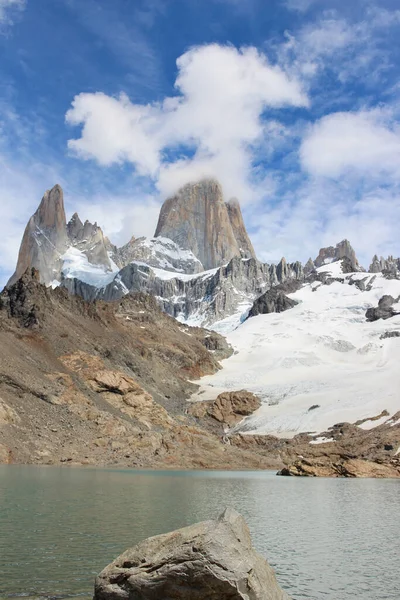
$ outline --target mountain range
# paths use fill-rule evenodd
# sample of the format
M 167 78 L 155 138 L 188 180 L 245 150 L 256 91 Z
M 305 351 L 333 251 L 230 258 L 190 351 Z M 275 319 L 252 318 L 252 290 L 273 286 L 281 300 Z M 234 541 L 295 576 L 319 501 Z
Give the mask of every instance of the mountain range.
M 311 258 L 304 267 L 298 261 L 288 264 L 284 258 L 277 264 L 266 264 L 258 261 L 244 224 L 239 203 L 235 198 L 225 202 L 221 186 L 215 180 L 205 180 L 186 185 L 162 205 L 154 238 L 133 238 L 119 249 L 105 236 L 97 223 L 82 222 L 76 212 L 67 223 L 62 190 L 58 184 L 46 192 L 37 210 L 28 222 L 22 241 L 16 270 L 7 285 L 11 285 L 31 266 L 39 271 L 41 282 L 52 287 L 61 286 L 89 301 L 99 299 L 110 301 L 119 299 L 128 293 L 143 291 L 155 296 L 162 309 L 182 322 L 210 327 L 223 331 L 231 330 L 245 318 L 255 299 L 271 287 L 291 279 L 301 282 L 317 268 L 331 261 L 345 259 L 348 272 L 360 270 L 355 253 L 348 241 L 344 240 L 335 247 L 322 248 L 314 262 Z M 374 257 L 371 267 L 375 273 L 385 271 L 393 264 L 393 260 Z
M 60 406 L 80 422 L 78 426 L 98 449 L 94 453 L 75 443 L 72 461 L 84 450 L 88 461 L 112 463 L 113 450 L 129 464 L 181 465 L 184 459 L 191 465 L 252 465 L 256 468 L 293 462 L 293 448 L 301 447 L 302 457 L 311 455 L 324 463 L 323 474 L 342 474 L 344 456 L 336 457 L 339 467 L 325 466 L 324 459 L 338 449 L 337 423 L 354 423 L 341 442 L 358 457 L 353 440 L 372 440 L 361 459 L 383 463 L 396 474 L 400 443 L 400 381 L 397 366 L 400 355 L 400 259 L 373 257 L 368 270 L 360 266 L 350 242 L 344 239 L 335 246 L 320 249 L 314 261 L 270 264 L 257 260 L 237 199 L 225 199 L 221 185 L 213 179 L 187 184 L 162 205 L 154 238 L 132 238 L 123 247 L 115 247 L 96 223 L 82 222 L 77 213 L 66 220 L 63 192 L 59 184 L 46 192 L 35 214 L 29 220 L 22 239 L 16 269 L 1 296 L 0 321 L 8 345 L 14 336 L 16 356 L 8 358 L 0 382 L 6 389 L 0 412 L 6 424 L 8 448 L 25 419 L 19 398 L 31 394 L 30 422 L 40 421 L 38 401 L 43 395 L 51 430 L 58 428 Z M 49 441 L 43 451 L 32 430 L 28 428 L 31 447 L 38 463 L 42 451 L 46 460 L 62 460 L 69 437 L 63 437 L 63 447 Z M 182 450 L 183 438 L 199 450 L 198 462 L 192 462 Z M 100 435 L 87 414 L 101 422 L 118 419 Z M 32 344 L 33 372 L 23 358 L 28 352 L 26 344 Z M 146 458 L 136 436 L 153 448 Z M 120 426 L 124 429 L 119 444 L 111 439 Z M 379 454 L 383 439 L 390 440 L 386 454 Z M 14 447 L 11 453 L 26 462 L 27 456 Z M 304 465 L 296 464 L 293 474 L 304 474 Z M 293 440 L 285 447 L 279 439 Z M 51 392 L 38 391 L 50 386 Z

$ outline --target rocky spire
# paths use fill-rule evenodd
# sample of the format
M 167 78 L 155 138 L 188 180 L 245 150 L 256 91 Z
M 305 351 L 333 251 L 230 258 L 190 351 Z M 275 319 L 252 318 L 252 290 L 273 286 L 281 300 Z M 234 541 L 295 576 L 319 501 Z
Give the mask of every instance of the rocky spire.
M 83 224 L 79 217 L 78 213 L 76 211 L 71 218 L 67 225 L 67 230 L 68 236 L 71 240 L 76 239 L 76 240 L 79 238 L 80 234 L 83 230 Z
M 46 191 L 38 208 L 27 224 L 20 248 L 16 270 L 6 286 L 12 285 L 29 269 L 34 268 L 39 271 L 41 283 L 49 283 L 58 277 L 61 266 L 60 258 L 67 246 L 67 231 L 62 188 L 57 184 L 50 190 Z
M 304 267 L 304 274 L 307 275 L 308 275 L 315 270 L 315 267 L 314 262 L 310 257 Z
M 96 222 L 93 224 L 87 220 L 83 223 L 76 212 L 67 225 L 68 238 L 71 244 L 79 249 L 87 256 L 88 260 L 91 264 L 103 266 L 107 269 L 111 269 L 111 265 L 108 253 L 108 248 L 110 244 L 109 240 L 105 238 L 101 229 Z
M 373 258 L 370 266 L 368 271 L 371 273 L 377 273 L 382 272 L 390 275 L 395 276 L 400 269 L 400 259 L 397 259 L 392 256 L 388 256 L 386 260 L 382 255 L 380 258 L 375 254 Z
M 205 269 L 221 266 L 235 256 L 241 256 L 250 257 L 255 255 L 244 226 L 242 216 L 237 201 L 228 206 L 224 201 L 222 189 L 219 183 L 214 180 L 206 179 L 196 183 L 190 183 L 180 189 L 176 195 L 166 200 L 162 206 L 155 235 L 171 239 L 183 249 L 191 250 L 203 265 Z
M 226 205 L 230 222 L 233 230 L 234 235 L 239 247 L 242 257 L 247 258 L 251 257 L 256 258 L 255 252 L 246 230 L 239 202 L 236 198 L 232 198 Z
M 315 259 L 314 263 L 316 268 L 320 267 L 331 262 L 335 262 L 346 258 L 350 271 L 353 272 L 362 270 L 359 264 L 354 250 L 349 241 L 345 239 L 340 242 L 334 247 L 333 246 L 320 249 L 318 257 Z

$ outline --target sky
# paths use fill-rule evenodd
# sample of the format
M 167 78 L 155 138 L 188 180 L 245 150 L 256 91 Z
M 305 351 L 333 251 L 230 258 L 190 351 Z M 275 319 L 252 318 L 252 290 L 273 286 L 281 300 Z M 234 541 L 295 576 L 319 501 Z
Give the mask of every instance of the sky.
M 81 218 L 97 221 L 115 244 L 124 244 L 133 236 L 153 236 L 162 201 L 188 182 L 211 176 L 221 181 L 226 199 L 239 198 L 245 222 L 259 259 L 268 262 L 314 259 L 320 248 L 348 238 L 366 268 L 374 254 L 400 256 L 400 6 L 398 0 L 119 0 L 0 0 L 0 284 L 4 284 L 14 269 L 24 228 L 46 190 L 58 183 L 63 185 L 67 217 L 77 210 Z

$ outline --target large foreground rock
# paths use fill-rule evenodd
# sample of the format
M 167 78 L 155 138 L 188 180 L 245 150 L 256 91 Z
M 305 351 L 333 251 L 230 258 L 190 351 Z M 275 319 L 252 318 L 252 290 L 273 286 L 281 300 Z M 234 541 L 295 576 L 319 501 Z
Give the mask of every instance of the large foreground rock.
M 124 553 L 102 571 L 96 580 L 94 600 L 240 600 L 289 600 L 288 595 L 280 589 L 272 569 L 266 561 L 253 549 L 248 528 L 243 518 L 234 509 L 227 509 L 217 520 L 198 523 L 173 532 L 149 538 Z

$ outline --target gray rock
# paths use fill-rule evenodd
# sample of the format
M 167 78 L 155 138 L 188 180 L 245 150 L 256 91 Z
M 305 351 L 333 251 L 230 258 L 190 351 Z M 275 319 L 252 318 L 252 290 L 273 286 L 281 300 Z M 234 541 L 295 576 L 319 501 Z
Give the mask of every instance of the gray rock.
M 400 331 L 396 330 L 392 331 L 387 331 L 383 333 L 380 337 L 380 339 L 386 339 L 400 337 Z
M 378 307 L 369 308 L 366 312 L 366 317 L 367 321 L 375 321 L 379 319 L 385 320 L 399 314 L 398 312 L 393 309 L 393 305 L 398 301 L 389 295 L 385 295 L 379 300 Z
M 285 295 L 284 292 L 276 287 L 274 287 L 267 291 L 254 302 L 248 316 L 253 317 L 261 314 L 278 313 L 283 312 L 292 308 L 299 303 Z
M 338 261 L 343 259 L 347 259 L 345 262 L 346 270 L 343 272 L 354 272 L 363 270 L 359 264 L 354 250 L 348 240 L 343 240 L 334 247 L 333 246 L 320 249 L 319 254 L 314 262 L 316 269 L 328 263 Z
M 265 559 L 252 548 L 249 530 L 243 518 L 234 509 L 228 509 L 215 521 L 207 521 L 189 526 L 173 532 L 146 539 L 120 556 L 96 577 L 94 600 L 289 600 L 288 595 L 279 587 L 274 572 Z
M 315 269 L 316 268 L 314 262 L 310 257 L 304 267 L 304 273 L 306 276 L 313 272 Z
M 390 256 L 386 259 L 382 257 L 379 259 L 377 255 L 374 255 L 369 270 L 370 273 L 382 273 L 388 278 L 398 278 L 400 275 L 399 273 L 400 269 L 400 258 L 395 258 L 392 256 Z
M 228 206 L 224 201 L 221 185 L 216 180 L 206 180 L 195 183 L 190 183 L 180 189 L 176 195 L 166 200 L 162 206 L 156 230 L 155 237 L 162 237 L 171 239 L 181 248 L 192 251 L 194 255 L 198 258 L 206 270 L 218 267 L 229 262 L 234 256 L 241 256 L 247 258 L 255 258 L 255 254 L 247 235 L 238 202 L 233 202 Z

